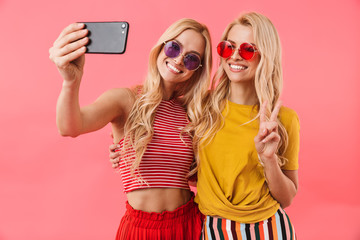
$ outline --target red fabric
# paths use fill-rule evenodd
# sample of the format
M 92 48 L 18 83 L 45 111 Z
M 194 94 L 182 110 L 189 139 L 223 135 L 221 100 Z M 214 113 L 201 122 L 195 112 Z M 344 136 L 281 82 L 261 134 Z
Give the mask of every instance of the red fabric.
M 200 239 L 204 216 L 200 212 L 196 204 L 192 198 L 189 202 L 173 211 L 165 211 L 161 213 L 149 213 L 133 209 L 126 201 L 126 206 L 127 210 L 120 223 L 116 238 L 116 240 L 185 240 Z

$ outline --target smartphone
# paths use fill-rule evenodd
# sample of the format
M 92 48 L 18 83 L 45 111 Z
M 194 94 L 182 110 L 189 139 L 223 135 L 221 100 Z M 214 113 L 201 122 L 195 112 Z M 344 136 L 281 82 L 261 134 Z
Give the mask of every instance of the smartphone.
M 86 53 L 114 54 L 122 54 L 126 51 L 127 39 L 129 28 L 129 23 L 124 21 L 120 22 L 82 22 L 85 24 L 85 28 L 89 31 L 88 35 L 89 39 L 89 43 L 85 46 L 87 47 Z

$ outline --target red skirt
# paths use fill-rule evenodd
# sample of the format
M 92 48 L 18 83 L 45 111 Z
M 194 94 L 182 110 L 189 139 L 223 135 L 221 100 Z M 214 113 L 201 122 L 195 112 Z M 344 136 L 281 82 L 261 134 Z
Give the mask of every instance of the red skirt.
M 179 207 L 173 211 L 165 211 L 161 213 L 154 213 L 156 212 L 149 213 L 134 209 L 126 202 L 126 210 L 125 214 L 121 220 L 119 228 L 117 233 L 116 240 L 185 240 L 200 239 L 204 217 L 200 212 L 194 200 L 194 196 L 186 204 Z

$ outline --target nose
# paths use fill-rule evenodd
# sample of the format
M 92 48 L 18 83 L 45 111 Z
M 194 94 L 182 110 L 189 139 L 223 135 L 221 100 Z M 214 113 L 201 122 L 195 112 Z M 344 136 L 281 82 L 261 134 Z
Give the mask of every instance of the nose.
M 174 61 L 176 64 L 180 64 L 179 65 L 183 63 L 184 55 L 180 53 L 177 57 L 174 58 Z
M 237 50 L 236 48 L 232 56 L 230 57 L 235 60 L 238 59 L 242 60 L 241 56 L 240 56 L 238 48 Z

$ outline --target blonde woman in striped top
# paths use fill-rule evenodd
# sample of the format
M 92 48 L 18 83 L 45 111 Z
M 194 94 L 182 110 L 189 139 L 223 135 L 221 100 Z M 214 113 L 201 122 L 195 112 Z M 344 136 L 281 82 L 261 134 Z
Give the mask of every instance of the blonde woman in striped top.
M 79 89 L 83 73 L 86 45 L 88 41 L 87 32 L 83 24 L 72 24 L 65 28 L 50 49 L 50 58 L 56 65 L 63 79 L 63 84 L 57 105 L 57 125 L 61 135 L 74 137 L 100 129 L 108 123 L 112 124 L 114 142 L 121 144 L 121 159 L 120 170 L 127 198 L 126 207 L 127 211 L 121 220 L 116 239 L 199 239 L 201 231 L 203 218 L 194 201 L 194 197 L 187 182 L 187 177 L 194 158 L 191 136 L 194 126 L 198 124 L 201 114 L 201 103 L 209 87 L 212 61 L 210 35 L 206 26 L 191 19 L 181 19 L 170 26 L 164 33 L 150 52 L 148 74 L 143 86 L 135 89 L 118 88 L 109 90 L 100 96 L 94 103 L 83 107 L 79 107 Z

